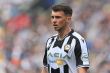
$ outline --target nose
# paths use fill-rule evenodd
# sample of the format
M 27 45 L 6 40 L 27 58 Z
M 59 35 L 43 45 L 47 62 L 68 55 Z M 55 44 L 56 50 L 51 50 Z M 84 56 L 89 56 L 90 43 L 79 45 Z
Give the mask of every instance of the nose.
M 52 24 L 53 22 L 55 25 L 56 21 L 56 18 L 53 18 L 52 20 Z

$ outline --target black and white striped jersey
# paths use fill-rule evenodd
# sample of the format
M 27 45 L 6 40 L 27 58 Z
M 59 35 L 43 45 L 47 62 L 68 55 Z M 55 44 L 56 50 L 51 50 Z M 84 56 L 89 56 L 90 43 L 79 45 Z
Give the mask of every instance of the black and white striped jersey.
M 73 30 L 62 40 L 58 40 L 58 35 L 54 36 L 53 36 L 47 40 L 45 52 L 44 56 L 43 63 L 45 67 L 49 67 L 48 68 L 49 73 L 77 73 L 77 68 L 80 67 L 89 67 L 88 51 L 87 48 L 86 43 L 84 39 L 81 35 L 76 32 L 74 32 Z

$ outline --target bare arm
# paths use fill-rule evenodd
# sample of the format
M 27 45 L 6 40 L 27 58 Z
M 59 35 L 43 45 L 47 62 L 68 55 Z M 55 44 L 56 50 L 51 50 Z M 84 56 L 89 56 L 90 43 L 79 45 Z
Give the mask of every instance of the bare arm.
M 48 73 L 48 69 L 45 67 L 43 67 L 41 73 Z
M 78 73 L 87 73 L 88 68 L 86 67 L 82 67 L 78 68 Z

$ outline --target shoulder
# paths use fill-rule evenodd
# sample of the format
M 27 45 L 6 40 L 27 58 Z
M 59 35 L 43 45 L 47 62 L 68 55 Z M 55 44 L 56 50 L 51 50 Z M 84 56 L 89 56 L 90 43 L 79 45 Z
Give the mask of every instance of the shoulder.
M 57 34 L 53 35 L 52 36 L 48 38 L 46 43 L 47 45 L 53 42 L 54 40 L 57 36 Z
M 58 34 L 54 34 L 56 35 L 51 35 L 53 36 L 49 37 L 47 41 L 52 40 L 54 40 L 55 36 L 56 38 Z
M 81 40 L 83 39 L 84 40 L 83 36 L 82 36 L 78 33 L 77 32 L 73 32 L 72 34 L 76 39 Z
M 80 44 L 80 45 L 84 44 L 85 46 L 86 43 L 85 38 L 78 33 L 77 32 L 73 32 L 72 34 L 75 40 L 76 40 L 76 44 Z

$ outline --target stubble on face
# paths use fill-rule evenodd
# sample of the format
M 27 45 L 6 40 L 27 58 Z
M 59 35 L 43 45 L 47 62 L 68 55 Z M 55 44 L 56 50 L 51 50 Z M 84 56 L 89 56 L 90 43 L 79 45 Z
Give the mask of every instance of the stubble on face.
M 55 31 L 59 31 L 63 30 L 66 24 L 66 19 L 65 14 L 61 11 L 56 12 L 52 11 L 51 17 L 51 21 Z

